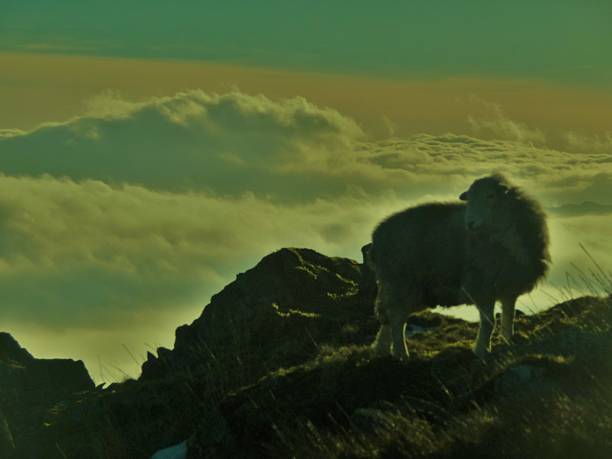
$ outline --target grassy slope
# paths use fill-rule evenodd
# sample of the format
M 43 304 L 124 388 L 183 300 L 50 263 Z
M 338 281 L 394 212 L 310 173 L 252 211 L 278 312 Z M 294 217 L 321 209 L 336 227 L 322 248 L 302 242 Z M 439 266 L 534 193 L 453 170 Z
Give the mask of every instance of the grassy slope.
M 540 314 L 517 317 L 518 336 L 511 347 L 495 338 L 494 351 L 487 363 L 475 359 L 470 350 L 477 325 L 427 312 L 410 320 L 428 330 L 408 339 L 413 358 L 405 363 L 374 357 L 367 346 L 376 330 L 371 295 L 357 294 L 359 276 L 353 261 L 324 257 L 311 251 L 284 250 L 265 258 L 258 266 L 241 275 L 210 302 L 200 319 L 182 330 L 181 346 L 148 364 L 150 377 L 74 394 L 50 407 L 40 403 L 12 409 L 13 417 L 7 415 L 9 426 L 30 425 L 28 429 L 12 432 L 17 448 L 16 458 L 148 458 L 154 450 L 188 439 L 191 457 L 227 457 L 432 458 L 465 457 L 611 458 L 612 452 L 612 300 L 588 297 L 566 302 Z M 223 325 L 243 317 L 244 323 Z
M 452 323 L 411 339 L 414 357 L 408 364 L 373 358 L 366 347 L 330 348 L 314 361 L 275 373 L 225 399 L 220 406 L 225 421 L 224 441 L 209 432 L 204 424 L 191 443 L 208 457 L 241 455 L 287 457 L 405 457 L 416 458 L 469 457 L 612 458 L 612 304 L 610 300 L 584 298 L 565 303 L 539 315 L 518 319 L 521 332 L 513 348 L 498 343 L 490 361 L 485 364 L 474 359 L 468 349 L 475 330 L 468 324 Z

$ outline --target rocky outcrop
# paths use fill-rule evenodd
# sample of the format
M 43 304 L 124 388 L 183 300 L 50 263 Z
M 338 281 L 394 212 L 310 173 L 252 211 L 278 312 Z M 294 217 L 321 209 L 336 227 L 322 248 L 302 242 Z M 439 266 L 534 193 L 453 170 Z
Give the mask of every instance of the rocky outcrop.
M 5 332 L 0 332 L 0 393 L 5 399 L 9 398 L 6 394 L 12 394 L 18 398 L 24 397 L 38 393 L 43 393 L 52 399 L 57 398 L 75 392 L 93 388 L 94 384 L 85 367 L 83 362 L 70 359 L 36 359 L 28 351 L 21 347 L 11 335 Z
M 174 350 L 159 348 L 156 357 L 150 353 L 142 368 L 142 380 L 151 380 L 181 371 L 215 371 L 219 361 L 223 361 L 223 373 L 234 371 L 248 379 L 260 377 L 280 367 L 297 364 L 316 354 L 321 346 L 364 342 L 373 331 L 376 325 L 372 316 L 372 293 L 364 294 L 359 290 L 363 279 L 361 265 L 352 260 L 341 258 L 330 258 L 309 249 L 282 249 L 265 257 L 253 268 L 241 274 L 218 294 L 214 295 L 200 317 L 191 324 L 177 328 Z M 237 366 L 233 369 L 227 369 L 233 362 Z
M 21 347 L 17 341 L 8 333 L 4 332 L 0 332 L 0 362 L 11 362 L 21 364 L 26 364 L 31 362 L 35 359 L 28 351 Z
M 74 393 L 94 389 L 94 384 L 82 362 L 69 359 L 36 359 L 26 350 L 8 333 L 0 331 L 0 458 L 12 457 L 18 449 L 24 450 L 38 440 L 32 433 L 44 422 L 45 411 Z

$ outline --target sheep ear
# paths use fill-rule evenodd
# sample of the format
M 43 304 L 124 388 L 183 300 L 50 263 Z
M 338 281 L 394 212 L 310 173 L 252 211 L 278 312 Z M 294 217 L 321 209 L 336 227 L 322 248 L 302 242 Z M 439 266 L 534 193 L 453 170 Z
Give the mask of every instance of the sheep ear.
M 467 191 L 465 192 L 463 192 L 459 197 L 460 200 L 462 201 L 466 201 L 468 200 L 467 195 Z
M 500 193 L 503 195 L 507 195 L 511 190 L 511 188 L 505 185 L 501 185 L 500 188 Z

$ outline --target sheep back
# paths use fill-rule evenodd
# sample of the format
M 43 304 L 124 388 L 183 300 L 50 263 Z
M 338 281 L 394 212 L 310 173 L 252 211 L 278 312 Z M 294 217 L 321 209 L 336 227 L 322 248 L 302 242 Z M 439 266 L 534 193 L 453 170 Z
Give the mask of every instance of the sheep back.
M 410 208 L 392 215 L 377 226 L 373 233 L 370 257 L 378 282 L 388 289 L 392 289 L 391 295 L 399 300 L 408 295 L 424 307 L 449 306 L 460 304 L 466 301 L 460 295 L 465 254 L 466 232 L 464 224 L 465 203 L 431 203 Z

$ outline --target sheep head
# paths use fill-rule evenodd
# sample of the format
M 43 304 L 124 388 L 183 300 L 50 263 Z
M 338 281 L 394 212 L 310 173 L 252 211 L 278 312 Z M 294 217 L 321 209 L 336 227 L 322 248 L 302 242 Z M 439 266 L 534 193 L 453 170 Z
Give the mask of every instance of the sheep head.
M 488 232 L 505 229 L 511 222 L 512 215 L 509 211 L 509 205 L 511 204 L 515 188 L 500 174 L 495 174 L 474 181 L 467 191 L 463 192 L 458 199 L 467 202 L 464 221 L 466 229 L 471 232 Z

